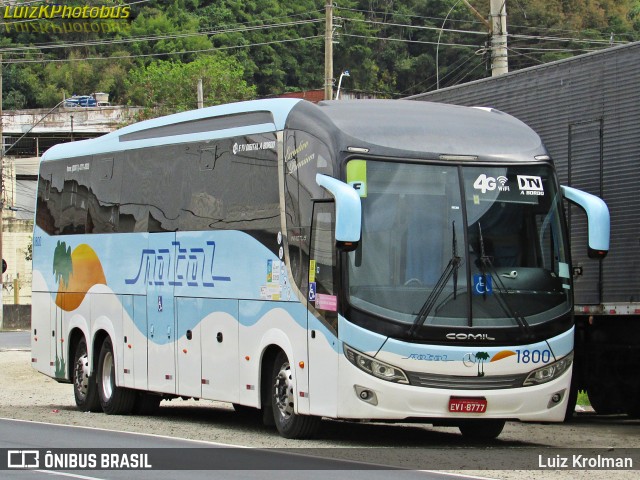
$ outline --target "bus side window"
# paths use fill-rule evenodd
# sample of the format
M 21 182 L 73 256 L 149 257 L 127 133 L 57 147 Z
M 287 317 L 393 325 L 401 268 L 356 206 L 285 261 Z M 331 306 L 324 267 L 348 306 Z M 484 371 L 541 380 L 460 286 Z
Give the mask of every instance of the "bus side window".
M 315 283 L 315 291 L 310 289 L 309 299 L 315 306 L 318 313 L 333 329 L 337 331 L 337 299 L 335 294 L 336 270 L 335 223 L 335 202 L 314 202 L 311 235 L 309 284 Z M 310 267 L 314 267 L 313 272 Z
M 55 169 L 52 163 L 44 163 L 41 167 L 38 186 L 38 196 L 36 216 L 36 224 L 43 230 L 50 235 L 55 235 L 59 233 L 61 219 L 60 214 L 61 191 L 63 180 L 62 168 Z M 60 185 L 56 185 L 55 179 L 59 180 Z
M 121 178 L 120 170 L 121 164 L 116 165 L 114 156 L 110 155 L 105 157 L 94 157 L 90 174 L 90 188 L 88 200 L 88 210 L 87 229 L 86 233 L 113 233 L 118 231 Z
M 119 214 L 119 231 L 123 233 L 138 232 L 148 232 L 149 208 L 148 201 L 149 197 L 148 193 L 151 187 L 151 166 L 145 159 L 145 153 L 148 156 L 149 149 L 140 149 L 126 152 L 122 161 L 123 166 L 122 173 L 122 183 Z
M 89 173 L 91 157 L 77 157 L 67 162 L 61 201 L 60 228 L 60 234 L 82 234 L 86 232 L 89 186 Z

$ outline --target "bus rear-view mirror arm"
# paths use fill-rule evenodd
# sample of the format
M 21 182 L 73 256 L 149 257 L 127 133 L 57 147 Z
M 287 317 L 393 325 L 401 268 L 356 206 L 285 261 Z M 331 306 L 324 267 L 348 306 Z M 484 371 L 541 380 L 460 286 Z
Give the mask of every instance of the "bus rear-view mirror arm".
M 588 255 L 590 258 L 603 259 L 607 254 L 609 249 L 610 233 L 610 216 L 608 208 L 606 204 L 601 198 L 574 188 L 566 186 L 561 186 L 562 191 L 564 198 L 583 209 L 587 215 L 588 227 Z
M 350 251 L 356 249 L 360 240 L 361 230 L 361 203 L 360 198 L 357 192 L 354 188 L 343 182 L 334 178 L 321 174 L 316 174 L 316 183 L 327 190 L 334 197 L 336 206 L 335 233 L 336 246 L 345 251 Z

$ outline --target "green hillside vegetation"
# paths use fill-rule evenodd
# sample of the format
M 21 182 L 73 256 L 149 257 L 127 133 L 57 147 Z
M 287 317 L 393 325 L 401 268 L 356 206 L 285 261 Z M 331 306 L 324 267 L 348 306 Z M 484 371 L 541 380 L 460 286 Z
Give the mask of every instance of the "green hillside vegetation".
M 277 1 L 273 0 L 157 0 L 132 3 L 130 19 L 94 20 L 51 19 L 27 20 L 4 19 L 0 50 L 3 56 L 3 108 L 8 109 L 52 107 L 69 95 L 108 92 L 113 104 L 145 106 L 162 113 L 196 108 L 196 83 L 202 77 L 206 105 L 278 95 L 286 92 L 324 88 L 324 0 Z M 342 82 L 345 90 L 378 97 L 397 98 L 490 76 L 487 43 L 489 39 L 486 24 L 461 0 L 340 0 L 335 3 L 334 75 L 348 69 L 351 76 Z M 510 70 L 517 69 L 640 39 L 640 0 L 519 0 L 507 2 Z M 488 18 L 489 0 L 469 0 L 483 18 Z M 74 0 L 65 5 L 109 4 L 109 0 L 78 2 Z

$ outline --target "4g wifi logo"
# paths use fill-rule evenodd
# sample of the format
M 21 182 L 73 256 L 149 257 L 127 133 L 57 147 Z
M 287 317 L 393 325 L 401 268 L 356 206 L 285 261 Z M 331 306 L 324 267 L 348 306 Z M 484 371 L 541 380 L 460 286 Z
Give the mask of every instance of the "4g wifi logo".
M 508 178 L 504 176 L 499 176 L 496 178 L 487 176 L 486 174 L 481 174 L 474 182 L 473 186 L 475 190 L 480 190 L 483 194 L 489 191 L 493 191 L 497 189 L 501 192 L 505 192 L 510 191 L 510 187 L 506 185 Z

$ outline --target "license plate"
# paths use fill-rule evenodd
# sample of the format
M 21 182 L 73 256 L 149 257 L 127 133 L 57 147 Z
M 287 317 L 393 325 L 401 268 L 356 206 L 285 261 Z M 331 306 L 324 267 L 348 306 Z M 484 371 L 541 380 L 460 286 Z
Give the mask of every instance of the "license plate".
M 486 412 L 487 406 L 487 400 L 483 397 L 450 397 L 449 404 L 449 412 L 456 413 L 482 413 Z

